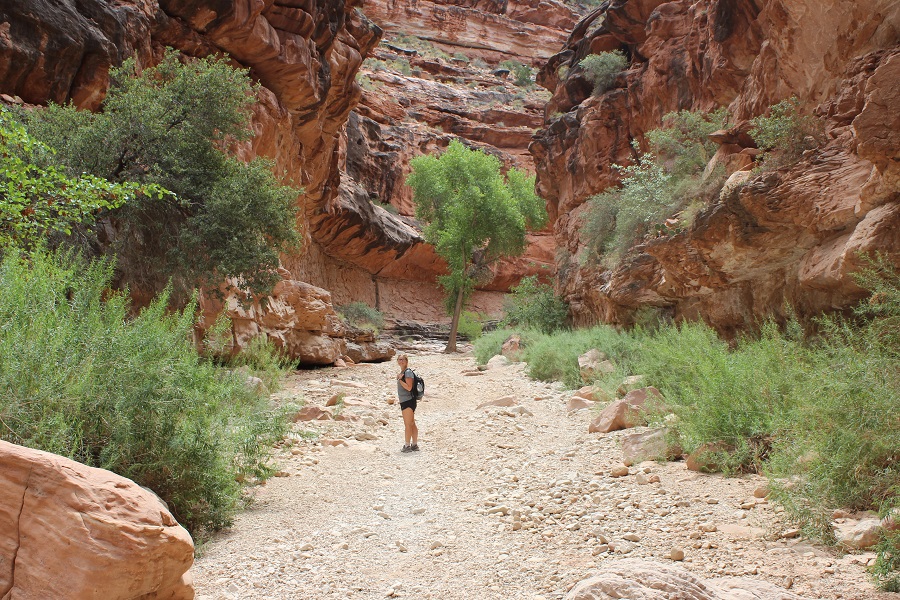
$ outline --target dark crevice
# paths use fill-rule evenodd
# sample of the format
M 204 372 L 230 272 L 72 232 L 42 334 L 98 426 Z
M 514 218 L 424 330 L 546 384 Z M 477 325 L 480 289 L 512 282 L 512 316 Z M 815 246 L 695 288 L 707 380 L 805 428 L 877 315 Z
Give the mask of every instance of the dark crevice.
M 24 507 L 25 498 L 28 491 L 31 477 L 34 469 L 29 469 L 22 495 L 20 502 L 19 510 L 15 520 L 16 528 L 16 546 L 12 553 L 10 560 L 10 584 L 8 590 L 0 590 L 0 596 L 4 596 L 15 587 L 16 558 L 21 544 L 21 527 L 20 523 L 22 514 Z

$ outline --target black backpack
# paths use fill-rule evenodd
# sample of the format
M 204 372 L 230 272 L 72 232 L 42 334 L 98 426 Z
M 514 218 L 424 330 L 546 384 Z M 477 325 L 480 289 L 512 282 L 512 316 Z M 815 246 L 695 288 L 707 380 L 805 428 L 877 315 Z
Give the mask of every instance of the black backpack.
M 425 387 L 424 380 L 418 375 L 413 371 L 414 384 L 410 391 L 413 400 L 421 399 L 424 394 Z

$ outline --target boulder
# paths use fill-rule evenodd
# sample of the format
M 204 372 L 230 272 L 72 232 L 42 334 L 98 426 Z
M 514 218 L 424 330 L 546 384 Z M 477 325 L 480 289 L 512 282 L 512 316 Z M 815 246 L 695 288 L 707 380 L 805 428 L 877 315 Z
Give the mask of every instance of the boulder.
M 313 405 L 309 405 L 301 408 L 295 415 L 293 419 L 294 422 L 302 421 L 325 420 L 332 420 L 333 416 L 331 412 L 323 408 Z
M 623 559 L 603 563 L 599 573 L 578 583 L 564 596 L 564 600 L 777 600 L 804 600 L 803 598 L 770 583 L 746 578 L 729 578 L 714 580 L 705 580 L 678 566 L 641 559 Z
M 615 367 L 613 363 L 607 359 L 606 354 L 596 349 L 591 349 L 578 357 L 578 363 L 581 379 L 585 382 L 590 382 L 603 375 L 611 373 L 615 371 Z
M 622 437 L 622 445 L 623 463 L 629 466 L 646 460 L 669 459 L 679 456 L 682 452 L 681 448 L 676 445 L 670 445 L 668 438 L 669 428 L 658 428 L 642 432 L 627 435 Z
M 596 402 L 577 396 L 572 396 L 567 403 L 567 411 L 571 411 L 591 408 L 597 404 Z
M 625 377 L 617 389 L 617 394 L 620 396 L 624 396 L 630 392 L 641 388 L 645 379 L 643 375 L 637 375 Z
M 500 355 L 496 355 L 490 359 L 487 364 L 487 369 L 493 369 L 505 367 L 511 364 L 510 360 L 506 356 Z
M 501 350 L 501 355 L 507 357 L 510 361 L 517 362 L 521 360 L 522 351 L 521 344 L 521 338 L 517 335 L 511 335 L 503 344 Z
M 640 423 L 646 402 L 648 397 L 662 399 L 661 394 L 653 386 L 629 392 L 625 397 L 610 404 L 592 421 L 589 427 L 589 433 L 604 433 L 634 427 Z
M 854 520 L 848 520 L 843 523 L 835 523 L 834 528 L 835 536 L 838 544 L 844 548 L 850 550 L 861 550 L 873 547 L 877 544 L 880 538 L 882 529 L 881 519 L 871 518 L 870 519 Z
M 391 359 L 397 353 L 392 345 L 383 341 L 358 341 L 346 343 L 346 356 L 350 358 L 353 363 L 374 362 L 383 362 Z
M 606 391 L 601 388 L 594 386 L 584 386 L 575 393 L 576 396 L 592 401 L 600 401 L 607 402 L 613 399 Z
M 21 600 L 65 599 L 70 600 L 132 600 L 188 600 L 195 597 L 189 569 L 193 561 L 194 546 L 190 535 L 174 519 L 163 502 L 152 492 L 125 478 L 108 471 L 89 467 L 62 457 L 0 441 L 0 597 Z
M 519 404 L 514 396 L 506 396 L 498 399 L 493 400 L 485 402 L 477 406 L 476 410 L 488 407 L 511 407 Z

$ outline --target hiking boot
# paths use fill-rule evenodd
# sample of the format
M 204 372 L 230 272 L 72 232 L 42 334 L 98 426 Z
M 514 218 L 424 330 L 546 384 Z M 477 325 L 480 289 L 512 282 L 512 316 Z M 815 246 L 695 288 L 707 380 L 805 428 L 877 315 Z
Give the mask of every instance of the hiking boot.
M 417 443 L 415 444 L 411 444 L 413 445 L 409 446 L 409 451 L 419 451 L 419 447 Z
M 408 445 L 404 445 L 401 450 L 402 453 L 407 453 L 412 451 L 413 449 L 412 447 Z

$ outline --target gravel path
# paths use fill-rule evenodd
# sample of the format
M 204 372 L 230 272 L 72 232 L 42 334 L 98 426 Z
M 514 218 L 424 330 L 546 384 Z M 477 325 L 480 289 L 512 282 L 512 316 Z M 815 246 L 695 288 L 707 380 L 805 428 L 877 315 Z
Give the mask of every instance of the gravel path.
M 417 411 L 421 452 L 401 454 L 402 424 L 398 407 L 386 403 L 395 396 L 395 363 L 300 372 L 290 377 L 281 396 L 296 397 L 321 407 L 335 392 L 347 395 L 340 416 L 351 420 L 300 422 L 295 427 L 296 438 L 277 452 L 282 473 L 257 489 L 254 506 L 237 517 L 234 527 L 206 545 L 193 570 L 199 600 L 424 598 L 469 600 L 558 599 L 605 561 L 637 556 L 670 563 L 673 548 L 685 552 L 683 567 L 704 577 L 732 575 L 762 578 L 810 598 L 885 599 L 900 595 L 875 593 L 863 566 L 874 554 L 838 556 L 799 537 L 784 539 L 777 507 L 753 497 L 753 491 L 765 481 L 758 477 L 726 478 L 688 472 L 683 463 L 641 463 L 623 478 L 610 478 L 610 470 L 621 462 L 620 432 L 605 435 L 587 434 L 590 411 L 565 411 L 571 392 L 526 378 L 521 363 L 471 376 L 476 364 L 470 355 L 447 356 L 426 347 L 411 356 L 411 367 L 426 379 L 426 398 Z M 479 403 L 513 395 L 516 407 L 476 409 Z M 319 434 L 315 440 L 300 436 L 309 430 Z

